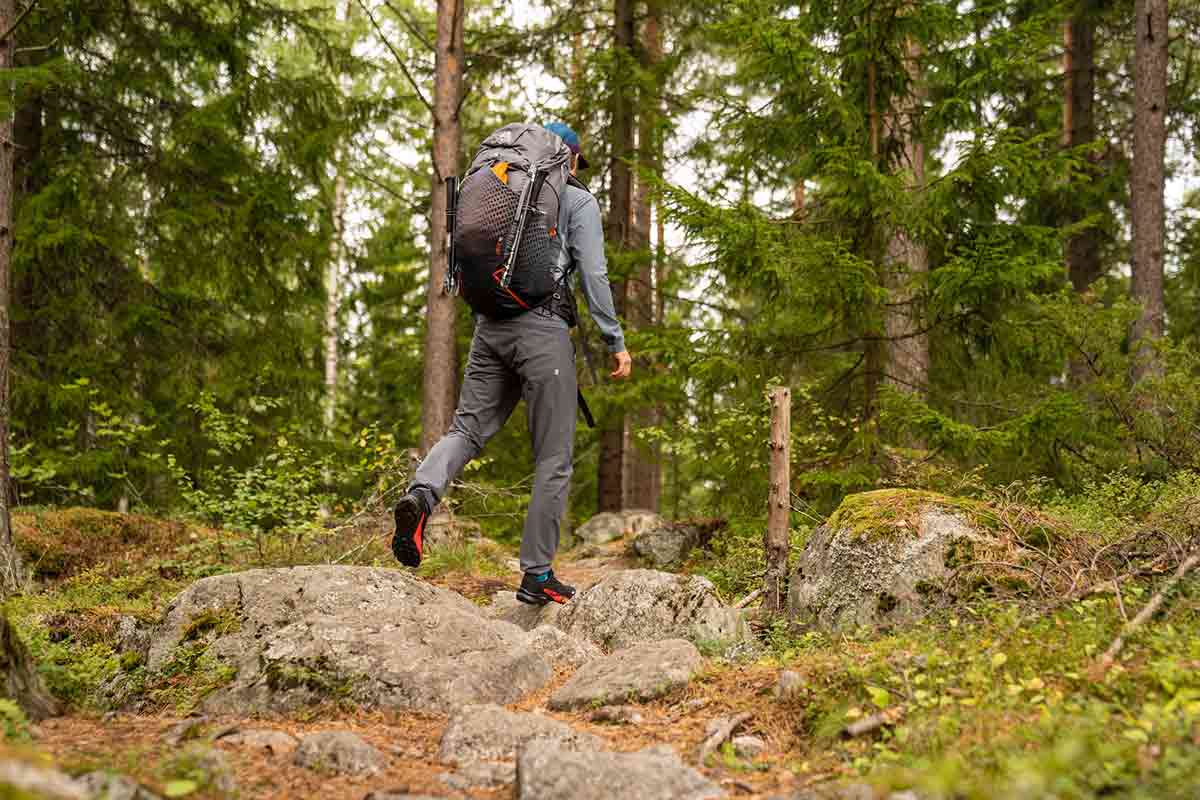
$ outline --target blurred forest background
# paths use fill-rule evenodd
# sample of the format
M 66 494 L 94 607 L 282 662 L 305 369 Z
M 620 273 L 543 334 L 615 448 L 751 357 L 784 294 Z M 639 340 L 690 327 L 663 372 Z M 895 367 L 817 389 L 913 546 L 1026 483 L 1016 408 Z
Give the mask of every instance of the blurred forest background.
M 418 452 L 446 427 L 472 326 L 467 308 L 440 294 L 444 199 L 439 178 L 462 169 L 482 137 L 505 122 L 565 120 L 580 132 L 593 167 L 583 175 L 606 213 L 611 275 L 636 365 L 633 382 L 613 385 L 595 327 L 586 321 L 578 336 L 582 382 L 601 424 L 580 430 L 570 512 L 575 523 L 602 509 L 651 508 L 676 517 L 720 515 L 757 532 L 766 516 L 768 386 L 793 387 L 793 506 L 802 519 L 819 519 L 851 491 L 905 484 L 965 495 L 1019 481 L 1041 496 L 1067 498 L 1107 484 L 1147 505 L 1161 488 L 1200 468 L 1200 3 L 1016 0 L 781 3 L 774 0 L 517 3 L 443 0 L 172 0 L 163 3 L 32 0 L 11 6 L 5 102 L 11 118 L 11 495 L 19 506 L 66 505 L 181 513 L 257 534 L 300 527 L 394 497 Z M 498 538 L 518 536 L 532 470 L 521 411 L 467 474 L 454 502 Z

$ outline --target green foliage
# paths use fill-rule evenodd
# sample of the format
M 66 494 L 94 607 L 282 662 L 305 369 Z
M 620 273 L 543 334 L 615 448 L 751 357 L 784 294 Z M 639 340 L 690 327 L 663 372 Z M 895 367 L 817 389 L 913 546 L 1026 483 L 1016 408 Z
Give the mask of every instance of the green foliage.
M 200 419 L 201 429 L 210 446 L 207 453 L 216 463 L 194 475 L 188 474 L 173 455 L 167 455 L 166 466 L 176 482 L 189 512 L 212 524 L 222 525 L 254 534 L 261 545 L 261 537 L 282 530 L 298 532 L 314 524 L 319 510 L 331 499 L 323 491 L 325 473 L 333 469 L 328 459 L 319 458 L 286 434 L 279 435 L 268 450 L 251 453 L 251 446 L 255 441 L 249 420 L 236 414 L 219 410 L 212 395 L 204 394 L 192 407 Z M 257 397 L 251 405 L 263 410 L 278 407 L 278 401 Z M 246 457 L 252 458 L 246 468 L 231 465 Z
M 5 698 L 0 698 L 0 734 L 5 742 L 11 743 L 18 742 L 28 742 L 32 740 L 29 728 L 29 722 L 23 710 L 12 700 Z

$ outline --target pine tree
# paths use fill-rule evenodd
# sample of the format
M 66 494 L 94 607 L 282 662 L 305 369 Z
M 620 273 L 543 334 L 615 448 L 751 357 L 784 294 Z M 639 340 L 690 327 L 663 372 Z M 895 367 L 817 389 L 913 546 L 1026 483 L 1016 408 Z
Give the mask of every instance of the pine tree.
M 1137 0 L 1135 4 L 1134 133 L 1131 193 L 1133 249 L 1131 295 L 1143 307 L 1133 330 L 1133 340 L 1138 346 L 1134 370 L 1134 381 L 1161 373 L 1161 364 L 1153 346 L 1164 336 L 1164 308 L 1165 207 L 1164 202 L 1168 48 L 1169 41 L 1167 0 Z
M 447 268 L 446 216 L 447 200 L 445 178 L 456 175 L 462 136 L 459 114 L 463 98 L 464 23 L 465 11 L 463 0 L 438 0 L 433 111 L 434 116 L 432 198 L 430 213 L 430 282 L 427 289 L 427 300 L 421 448 L 424 453 L 448 430 L 455 408 L 457 389 L 458 361 L 455 337 L 456 306 L 454 298 L 443 291 L 443 282 Z

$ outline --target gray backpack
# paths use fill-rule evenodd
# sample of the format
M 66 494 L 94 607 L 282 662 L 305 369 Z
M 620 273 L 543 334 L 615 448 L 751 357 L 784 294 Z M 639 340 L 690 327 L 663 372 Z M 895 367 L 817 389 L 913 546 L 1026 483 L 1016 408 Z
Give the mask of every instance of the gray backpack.
M 455 188 L 454 178 L 447 181 L 450 198 L 448 209 L 450 261 L 446 288 L 450 294 L 461 293 L 473 310 L 490 318 L 511 318 L 551 301 L 564 276 L 560 274 L 561 239 L 558 229 L 560 199 L 570 176 L 570 151 L 559 136 L 537 125 L 514 123 L 495 131 L 484 140 L 462 181 Z

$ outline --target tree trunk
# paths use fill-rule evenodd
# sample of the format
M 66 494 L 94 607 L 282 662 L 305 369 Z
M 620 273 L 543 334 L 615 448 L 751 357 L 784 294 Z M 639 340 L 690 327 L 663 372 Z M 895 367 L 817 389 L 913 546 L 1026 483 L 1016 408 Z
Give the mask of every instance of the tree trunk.
M 10 329 L 11 264 L 13 247 L 14 163 L 14 120 L 9 112 L 0 115 L 0 592 L 6 596 L 18 590 L 22 583 L 22 572 L 12 533 L 10 509 L 9 413 L 10 409 L 9 384 L 11 346 Z M 0 73 L 9 74 L 14 66 L 14 44 L 12 35 L 0 42 Z M 16 6 L 14 0 L 0 0 L 0 34 L 11 29 L 16 19 Z M 5 91 L 11 95 L 11 84 L 5 81 Z
M 326 300 L 323 337 L 325 401 L 324 408 L 324 428 L 327 436 L 331 437 L 336 419 L 339 360 L 338 344 L 339 340 L 338 314 L 340 307 L 340 281 L 345 247 L 344 234 L 346 191 L 346 181 L 341 160 L 344 155 L 344 149 L 339 147 L 335 153 L 333 166 L 334 178 L 331 218 L 332 234 L 330 244 L 330 254 L 325 276 Z M 349 22 L 352 13 L 353 0 L 347 0 L 346 4 L 337 8 L 337 20 L 342 26 Z M 347 95 L 350 85 L 343 75 L 340 80 L 342 93 Z
M 629 81 L 619 79 L 628 75 L 623 66 L 633 63 L 634 29 L 633 0 L 614 0 L 614 46 L 617 56 L 617 73 L 619 80 L 612 93 L 610 193 L 606 237 L 610 245 L 619 250 L 627 250 L 631 244 L 632 179 L 630 161 L 634 154 L 633 141 L 634 123 Z M 618 510 L 624 506 L 626 426 L 622 415 L 610 414 L 601 433 L 598 475 L 599 510 L 604 511 Z M 625 312 L 625 280 L 613 280 L 613 291 L 618 313 Z
M 1135 0 L 1135 54 L 1134 143 L 1131 196 L 1133 253 L 1131 295 L 1143 307 L 1133 329 L 1133 339 L 1137 346 L 1133 374 L 1134 382 L 1161 374 L 1161 365 L 1153 345 L 1162 338 L 1164 331 L 1164 284 L 1165 212 L 1164 203 L 1168 41 L 1168 19 L 1167 0 Z
M 626 507 L 658 511 L 662 484 L 659 446 L 649 447 L 632 441 L 637 430 L 657 426 L 661 420 L 661 408 L 655 404 L 634 410 L 627 424 L 630 437 L 626 452 L 626 473 L 628 481 L 624 491 Z M 654 262 L 650 256 L 652 215 L 652 198 L 648 183 L 639 177 L 634 205 L 633 246 L 649 257 L 627 288 L 626 320 L 632 329 L 648 328 L 654 324 L 655 311 Z M 657 172 L 659 168 L 657 140 L 659 93 L 656 86 L 644 83 L 638 118 L 638 163 L 641 170 Z M 658 2 L 651 0 L 647 4 L 647 14 L 642 33 L 643 67 L 652 71 L 661 59 L 661 42 Z M 640 358 L 637 365 L 639 372 L 645 373 L 653 368 L 648 359 Z
M 763 593 L 763 607 L 768 613 L 779 614 L 785 611 L 790 537 L 789 532 L 790 504 L 790 390 L 785 387 L 775 387 L 770 391 L 771 425 L 769 443 L 770 451 L 768 520 L 764 538 L 765 570 Z
M 23 572 L 12 534 L 10 502 L 9 424 L 10 321 L 10 285 L 13 238 L 14 202 L 16 191 L 14 180 L 14 120 L 10 113 L 0 116 L 0 595 L 6 598 L 22 588 Z M 0 673 L 3 677 L 3 695 L 17 702 L 31 719 L 38 720 L 58 713 L 57 705 L 45 689 L 32 658 L 9 621 L 6 611 L 0 611 Z M 0 73 L 9 74 L 14 65 L 14 43 L 12 34 L 0 42 Z M 0 32 L 11 31 L 17 16 L 15 0 L 0 0 Z M 6 80 L 5 88 L 11 97 L 13 87 Z
M 1096 140 L 1094 105 L 1095 63 L 1095 37 L 1094 24 L 1082 6 L 1064 24 L 1064 47 L 1063 146 L 1068 149 L 1082 146 Z M 1098 237 L 1095 231 L 1089 230 L 1072 236 L 1065 247 L 1068 275 L 1076 291 L 1082 294 L 1099 277 L 1101 269 Z M 1083 219 L 1087 211 L 1069 195 L 1065 224 L 1076 224 Z
M 430 230 L 430 279 L 427 290 L 427 305 L 423 391 L 421 452 L 425 454 L 449 428 L 456 403 L 458 364 L 455 336 L 456 311 L 454 298 L 443 292 L 443 282 L 447 268 L 446 213 L 447 201 L 444 179 L 455 174 L 461 143 L 459 108 L 462 98 L 464 0 L 438 0 L 434 98 L 433 168 Z
M 927 384 L 929 361 L 929 336 L 922 332 L 923 321 L 918 304 L 918 293 L 929 270 L 926 247 L 911 237 L 907 230 L 890 230 L 884 257 L 884 282 L 889 291 L 889 305 L 885 310 L 886 360 L 887 382 L 903 392 L 924 395 Z M 892 140 L 898 142 L 902 162 L 896 166 L 898 171 L 911 176 L 910 192 L 915 195 L 923 190 L 925 175 L 925 150 L 917 122 L 921 101 L 919 65 L 920 47 L 911 41 L 906 44 L 907 58 L 906 66 L 912 90 L 896 97 L 892 103 L 890 133 Z
M 334 182 L 334 192 L 331 213 L 333 230 L 330 245 L 330 255 L 325 277 L 326 301 L 324 328 L 324 373 L 325 393 L 324 424 L 326 435 L 332 434 L 336 417 L 338 373 L 338 343 L 339 339 L 338 314 L 340 303 L 340 276 L 343 248 L 346 182 L 339 163 L 335 168 L 337 172 Z

